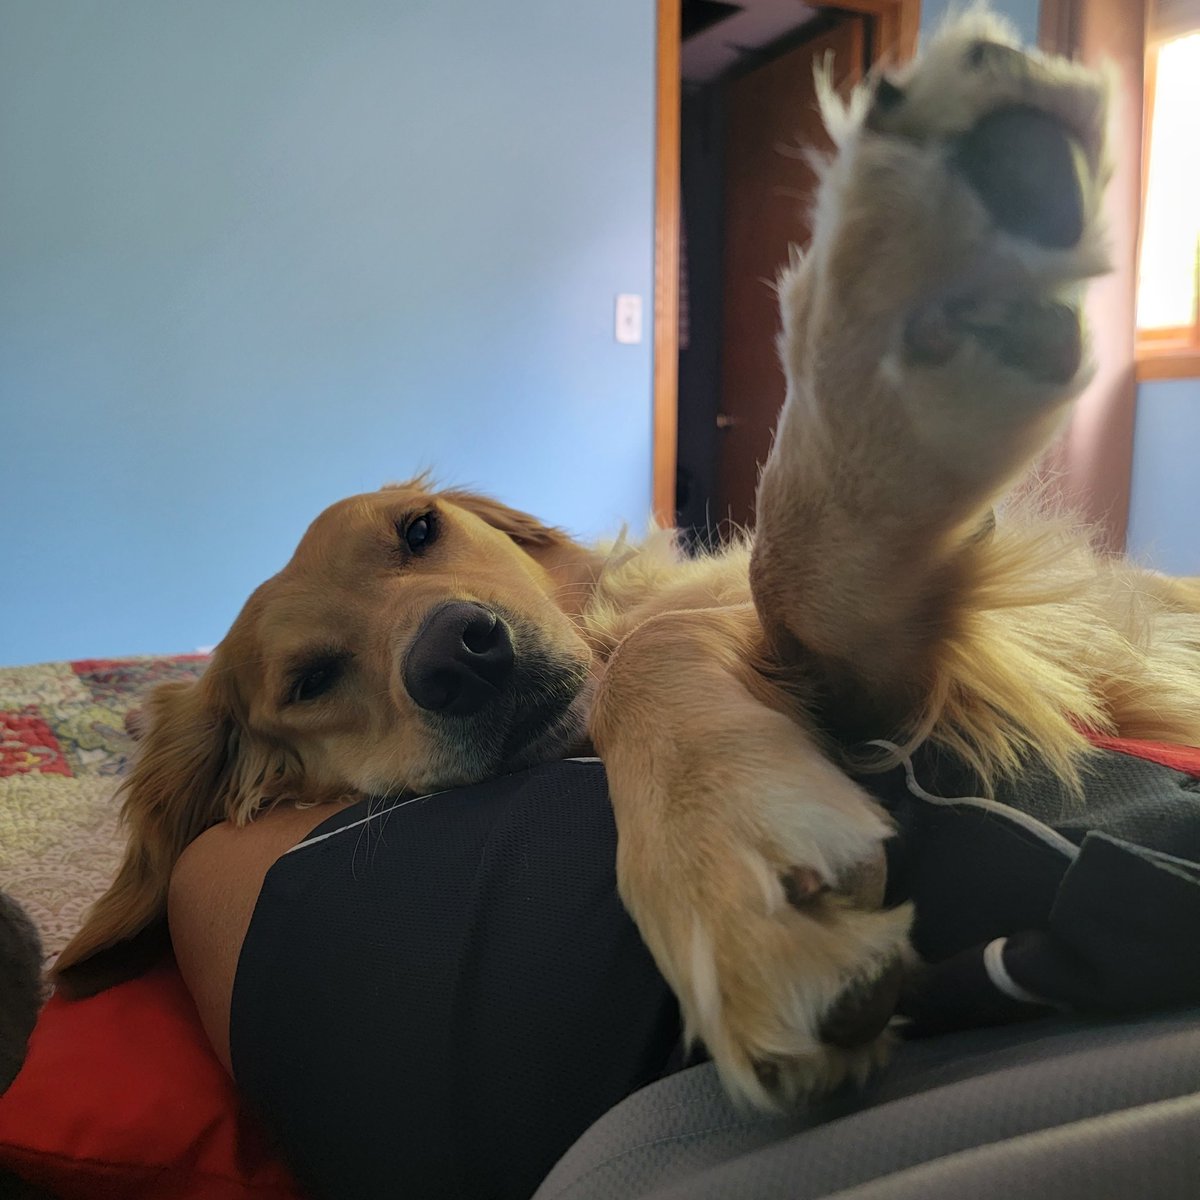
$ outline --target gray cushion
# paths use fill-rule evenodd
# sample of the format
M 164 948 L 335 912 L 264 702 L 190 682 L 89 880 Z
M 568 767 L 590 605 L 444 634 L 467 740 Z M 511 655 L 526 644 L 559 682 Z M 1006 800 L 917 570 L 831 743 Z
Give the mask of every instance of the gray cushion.
M 1156 1200 L 1194 1200 L 1200 1178 L 1200 1139 L 1184 1132 L 1197 1129 L 1200 1082 L 1200 1013 L 1188 1012 L 1122 1022 L 1086 1024 L 1057 1019 L 913 1042 L 902 1046 L 891 1066 L 861 1093 L 844 1092 L 787 1118 L 766 1118 L 734 1108 L 724 1096 L 711 1065 L 693 1068 L 639 1091 L 599 1120 L 555 1166 L 534 1200 L 830 1200 L 890 1200 L 999 1197 L 1154 1196 Z M 1131 1193 L 1121 1181 L 1143 1180 Z

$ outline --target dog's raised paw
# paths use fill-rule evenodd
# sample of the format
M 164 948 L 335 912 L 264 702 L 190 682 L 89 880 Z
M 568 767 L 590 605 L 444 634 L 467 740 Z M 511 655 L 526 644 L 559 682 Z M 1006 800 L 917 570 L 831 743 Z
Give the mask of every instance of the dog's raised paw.
M 1101 200 L 1109 171 L 1106 154 L 1108 80 L 1080 64 L 1022 49 L 1006 25 L 978 11 L 947 25 L 915 61 L 867 82 L 848 108 L 826 86 L 821 103 L 838 152 L 821 177 L 811 249 L 795 259 L 780 281 L 784 358 L 794 388 L 805 388 L 836 438 L 848 444 L 867 421 L 887 430 L 895 461 L 943 478 L 947 488 L 989 492 L 1004 482 L 1050 439 L 1065 407 L 1090 379 L 1091 359 L 1082 307 L 1084 283 L 1109 268 Z M 854 406 L 830 402 L 839 390 L 826 365 L 847 362 L 869 385 L 856 385 Z
M 904 348 L 914 366 L 939 366 L 949 361 L 969 342 L 991 355 L 1002 366 L 1026 374 L 1031 382 L 1060 388 L 1077 379 L 1086 363 L 1078 296 L 1068 287 L 1104 268 L 1099 202 L 1107 170 L 1104 158 L 1106 87 L 1103 77 L 1078 65 L 1021 50 L 992 18 L 976 14 L 948 27 L 921 58 L 893 78 L 879 78 L 864 122 L 865 136 L 900 140 L 926 157 L 934 155 L 948 205 L 930 204 L 926 219 L 947 224 L 950 268 L 914 305 L 904 325 Z M 968 232 L 954 260 L 955 222 Z

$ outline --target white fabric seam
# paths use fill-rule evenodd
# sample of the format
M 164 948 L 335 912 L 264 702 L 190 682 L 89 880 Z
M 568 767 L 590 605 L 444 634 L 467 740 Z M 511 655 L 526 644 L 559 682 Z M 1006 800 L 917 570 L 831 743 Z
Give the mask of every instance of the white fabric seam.
M 378 818 L 414 803 L 445 794 L 448 789 L 443 789 L 435 792 L 409 798 L 387 807 L 370 813 L 366 816 L 348 824 L 302 841 L 289 848 L 281 857 L 317 844 L 342 833 L 362 826 Z M 594 757 L 576 757 L 562 760 L 563 762 L 600 763 L 601 759 Z
M 1003 959 L 1003 952 L 1008 938 L 998 937 L 986 946 L 983 953 L 983 961 L 989 980 L 996 989 L 1011 999 L 1026 1004 L 1044 1007 L 1056 1007 L 1044 999 L 1029 991 L 1012 978 Z

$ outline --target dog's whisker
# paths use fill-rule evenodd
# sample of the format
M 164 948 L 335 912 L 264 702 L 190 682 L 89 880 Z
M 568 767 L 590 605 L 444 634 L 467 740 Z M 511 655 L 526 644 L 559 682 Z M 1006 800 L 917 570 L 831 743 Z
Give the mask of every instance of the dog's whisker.
M 360 826 L 351 855 L 350 864 L 352 878 L 357 882 L 358 877 L 356 867 L 360 845 L 371 823 L 373 797 L 367 796 L 366 811 L 367 820 Z

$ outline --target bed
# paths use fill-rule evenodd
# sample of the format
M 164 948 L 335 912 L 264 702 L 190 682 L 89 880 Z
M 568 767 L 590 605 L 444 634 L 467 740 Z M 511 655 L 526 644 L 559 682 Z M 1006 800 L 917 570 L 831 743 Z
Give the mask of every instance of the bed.
M 114 796 L 129 762 L 134 740 L 126 729 L 126 716 L 138 707 L 147 690 L 164 681 L 196 678 L 205 666 L 206 655 L 79 660 L 0 669 L 0 885 L 25 907 L 40 932 L 48 962 L 52 960 L 79 926 L 84 913 L 111 881 L 122 850 Z
M 1076 1197 L 1152 1195 L 1167 1200 L 1191 1200 L 1200 1166 L 1194 1135 L 1200 1116 L 1200 1011 L 1180 1007 L 1166 1012 L 1087 1022 L 1055 1017 L 906 1043 L 893 1064 L 862 1093 L 836 1096 L 784 1118 L 750 1114 L 729 1104 L 710 1064 L 699 1065 L 651 1085 L 622 1102 L 584 1134 L 544 1181 L 534 1200 L 699 1200 L 737 1195 L 763 1200 L 813 1200 L 834 1195 L 856 1200 L 923 1200 L 1020 1195 L 1036 1200 Z M 154 684 L 198 677 L 207 659 L 189 656 L 69 661 L 0 670 L 0 882 L 33 917 L 52 961 L 113 875 L 122 846 L 115 795 L 135 744 L 125 721 Z M 112 1195 L 245 1196 L 246 1190 L 165 1190 L 157 1174 L 157 1191 L 112 1191 Z M 0 1168 L 0 1194 L 42 1199 L 49 1193 L 27 1190 Z M 227 1078 L 225 1106 L 242 1135 L 245 1131 Z M 295 1195 L 285 1183 L 249 1194 L 278 1197 Z M 284 1178 L 263 1151 L 254 1168 Z M 156 1111 L 177 1103 L 178 1079 L 170 1079 L 170 1097 Z M 229 1137 L 233 1158 L 245 1157 L 245 1142 Z M 91 1198 L 87 1189 L 58 1194 Z M 202 1045 L 198 1024 L 188 1037 Z

